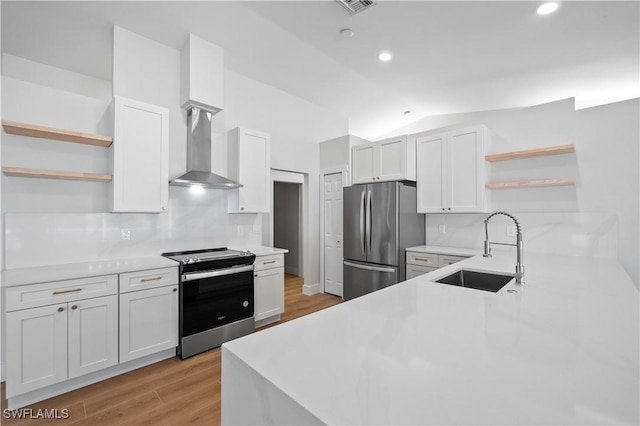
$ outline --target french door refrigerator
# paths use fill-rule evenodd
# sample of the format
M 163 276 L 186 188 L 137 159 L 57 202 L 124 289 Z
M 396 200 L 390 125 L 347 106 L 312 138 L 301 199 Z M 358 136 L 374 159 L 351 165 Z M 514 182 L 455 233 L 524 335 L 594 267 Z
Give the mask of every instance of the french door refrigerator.
M 343 251 L 344 263 L 343 276 L 343 299 L 349 300 L 405 280 L 405 249 L 412 246 L 423 245 L 425 241 L 425 216 L 417 213 L 415 182 L 395 181 L 356 185 L 344 188 L 343 199 Z

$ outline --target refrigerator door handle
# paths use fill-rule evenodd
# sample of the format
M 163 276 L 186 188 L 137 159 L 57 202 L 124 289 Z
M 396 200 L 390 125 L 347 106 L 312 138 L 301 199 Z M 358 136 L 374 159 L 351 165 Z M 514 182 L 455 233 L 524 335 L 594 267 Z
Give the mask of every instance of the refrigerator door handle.
M 367 192 L 367 204 L 366 209 L 367 215 L 366 219 L 367 229 L 366 236 L 368 239 L 368 253 L 370 253 L 372 249 L 371 245 L 372 237 L 372 220 L 371 197 L 371 192 L 369 189 Z
M 378 267 L 365 265 L 358 264 L 346 261 L 342 262 L 346 266 L 367 270 L 379 272 L 384 272 L 391 273 L 395 272 L 395 269 L 393 268 Z
M 365 225 L 365 193 L 364 190 L 361 194 L 360 211 L 360 234 L 362 241 L 362 247 L 363 251 L 364 252 L 366 257 L 366 242 Z

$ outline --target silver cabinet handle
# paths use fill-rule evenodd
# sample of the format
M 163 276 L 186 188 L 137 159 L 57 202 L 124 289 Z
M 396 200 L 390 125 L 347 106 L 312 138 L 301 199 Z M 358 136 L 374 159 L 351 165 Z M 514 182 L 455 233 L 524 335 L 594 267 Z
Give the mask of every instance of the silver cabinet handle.
M 82 291 L 82 288 L 78 288 L 74 289 L 71 289 L 54 291 L 53 294 L 54 295 L 65 294 L 67 293 L 78 292 Z
M 249 271 L 253 271 L 254 267 L 252 264 L 247 266 L 235 267 L 217 270 L 198 273 L 187 273 L 182 275 L 182 281 L 185 282 L 201 279 L 223 276 L 243 272 Z
M 142 278 L 140 281 L 144 283 L 144 282 L 157 281 L 162 279 L 161 275 L 156 277 L 146 278 Z

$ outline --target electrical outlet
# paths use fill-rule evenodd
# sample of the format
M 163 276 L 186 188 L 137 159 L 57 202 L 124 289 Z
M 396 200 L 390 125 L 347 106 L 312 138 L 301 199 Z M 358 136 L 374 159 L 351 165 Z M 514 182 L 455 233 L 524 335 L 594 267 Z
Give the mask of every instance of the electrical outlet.
M 444 234 L 446 233 L 446 229 L 445 224 L 439 224 L 438 226 L 438 230 L 439 234 Z
M 131 239 L 131 229 L 129 228 L 121 228 L 121 240 L 126 241 L 127 241 Z
M 516 227 L 512 225 L 508 225 L 507 227 L 506 225 L 506 235 L 509 236 L 516 236 Z

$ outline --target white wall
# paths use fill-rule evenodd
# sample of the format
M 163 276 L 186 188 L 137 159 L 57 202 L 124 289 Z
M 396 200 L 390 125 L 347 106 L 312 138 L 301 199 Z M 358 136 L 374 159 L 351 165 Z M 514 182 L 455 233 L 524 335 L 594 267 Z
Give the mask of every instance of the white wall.
M 184 188 L 170 188 L 170 211 L 165 214 L 107 214 L 107 185 L 98 183 L 4 177 L 2 181 L 3 211 L 7 213 L 5 232 L 7 248 L 4 254 L 7 268 L 71 262 L 109 257 L 122 257 L 160 253 L 165 250 L 196 248 L 224 245 L 240 247 L 261 244 L 262 222 L 259 214 L 226 214 L 227 191 L 209 190 L 197 198 Z M 272 168 L 301 172 L 308 176 L 307 210 L 318 212 L 319 183 L 318 142 L 347 133 L 347 120 L 325 109 L 276 89 L 227 70 L 225 74 L 225 110 L 214 117 L 213 170 L 222 174 L 226 173 L 226 145 L 225 132 L 239 125 L 269 133 L 272 141 Z M 3 104 L 7 118 L 57 127 L 111 134 L 107 99 L 102 95 L 110 83 L 16 58 L 16 70 L 9 76 L 3 76 Z M 117 94 L 170 108 L 170 179 L 186 171 L 186 115 L 179 108 L 179 51 L 116 27 L 114 31 L 114 58 L 113 91 Z M 6 162 L 72 169 L 79 166 L 95 173 L 109 167 L 108 150 L 17 137 L 13 141 L 3 142 L 3 158 Z M 313 212 L 305 225 L 308 237 L 303 248 L 305 281 L 310 284 L 319 282 L 318 215 Z M 131 241 L 119 241 L 119 228 L 132 228 Z
M 530 250 L 579 255 L 616 256 L 638 287 L 640 278 L 639 175 L 640 103 L 637 99 L 575 111 L 573 99 L 569 99 L 524 109 L 505 111 L 494 111 L 429 118 L 397 130 L 394 134 L 414 133 L 447 126 L 475 123 L 484 123 L 492 130 L 494 137 L 488 153 L 495 153 L 555 145 L 575 144 L 576 153 L 490 164 L 490 181 L 502 181 L 541 178 L 574 178 L 576 186 L 490 190 L 491 211 L 504 210 L 523 218 L 525 251 Z M 481 246 L 484 215 L 435 215 L 427 215 L 427 244 Z M 447 233 L 443 235 L 436 232 L 438 223 L 447 224 Z M 503 228 L 500 234 L 507 241 Z

